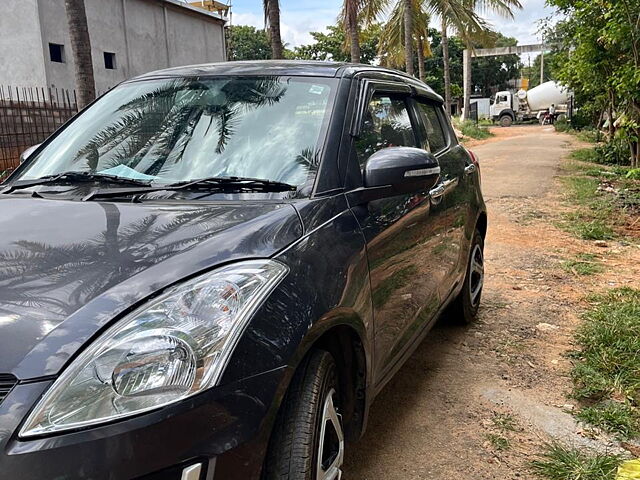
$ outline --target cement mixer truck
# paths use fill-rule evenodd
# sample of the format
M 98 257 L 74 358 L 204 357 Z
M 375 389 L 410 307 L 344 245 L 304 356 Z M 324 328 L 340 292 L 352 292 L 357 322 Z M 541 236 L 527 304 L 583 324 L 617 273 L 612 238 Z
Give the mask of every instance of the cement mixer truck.
M 550 81 L 528 90 L 520 90 L 515 94 L 509 91 L 501 91 L 496 93 L 490 108 L 491 118 L 503 127 L 510 127 L 513 123 L 536 119 L 541 120 L 552 104 L 556 106 L 556 116 L 566 115 L 569 96 L 568 90 L 556 82 Z

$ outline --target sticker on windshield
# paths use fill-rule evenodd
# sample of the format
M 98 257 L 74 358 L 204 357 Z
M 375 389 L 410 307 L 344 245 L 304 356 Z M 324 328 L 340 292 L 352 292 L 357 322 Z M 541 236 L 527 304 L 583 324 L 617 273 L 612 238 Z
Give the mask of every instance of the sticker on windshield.
M 320 95 L 324 92 L 325 87 L 320 85 L 312 85 L 309 90 L 309 93 Z

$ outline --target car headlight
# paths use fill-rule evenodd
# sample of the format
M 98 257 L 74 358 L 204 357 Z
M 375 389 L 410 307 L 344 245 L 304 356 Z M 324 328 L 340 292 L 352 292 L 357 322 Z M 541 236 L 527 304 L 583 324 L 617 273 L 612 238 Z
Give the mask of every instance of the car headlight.
M 171 289 L 117 322 L 95 341 L 67 367 L 46 393 L 29 416 L 20 432 L 21 438 L 67 430 L 105 422 L 157 408 L 183 399 L 216 385 L 219 381 L 230 355 L 253 312 L 286 274 L 289 268 L 279 262 L 270 260 L 257 260 L 235 263 L 198 277 Z

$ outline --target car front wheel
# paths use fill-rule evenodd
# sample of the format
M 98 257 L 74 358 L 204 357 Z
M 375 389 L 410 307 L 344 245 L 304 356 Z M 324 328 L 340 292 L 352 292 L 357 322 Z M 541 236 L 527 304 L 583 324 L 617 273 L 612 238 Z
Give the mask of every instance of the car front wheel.
M 339 480 L 342 475 L 341 469 L 344 457 L 344 437 L 341 417 L 339 413 L 340 403 L 336 367 L 332 355 L 325 351 L 318 350 L 311 353 L 297 370 L 281 407 L 271 440 L 265 468 L 265 480 Z

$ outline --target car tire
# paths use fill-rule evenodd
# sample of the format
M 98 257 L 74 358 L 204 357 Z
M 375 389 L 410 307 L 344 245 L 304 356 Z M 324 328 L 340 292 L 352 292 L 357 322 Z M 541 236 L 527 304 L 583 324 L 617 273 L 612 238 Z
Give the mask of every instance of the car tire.
M 338 412 L 339 406 L 338 380 L 335 362 L 331 354 L 321 350 L 315 350 L 306 358 L 296 372 L 280 409 L 271 439 L 265 467 L 264 480 L 338 480 L 342 476 L 341 468 L 344 457 L 344 437 L 341 417 Z
M 473 239 L 467 264 L 465 277 L 462 289 L 450 307 L 450 313 L 453 319 L 462 324 L 469 324 L 476 320 L 480 304 L 484 280 L 484 240 L 482 234 L 476 229 Z
M 513 123 L 513 120 L 511 116 L 507 115 L 503 115 L 500 119 L 499 122 L 501 127 L 511 127 Z

